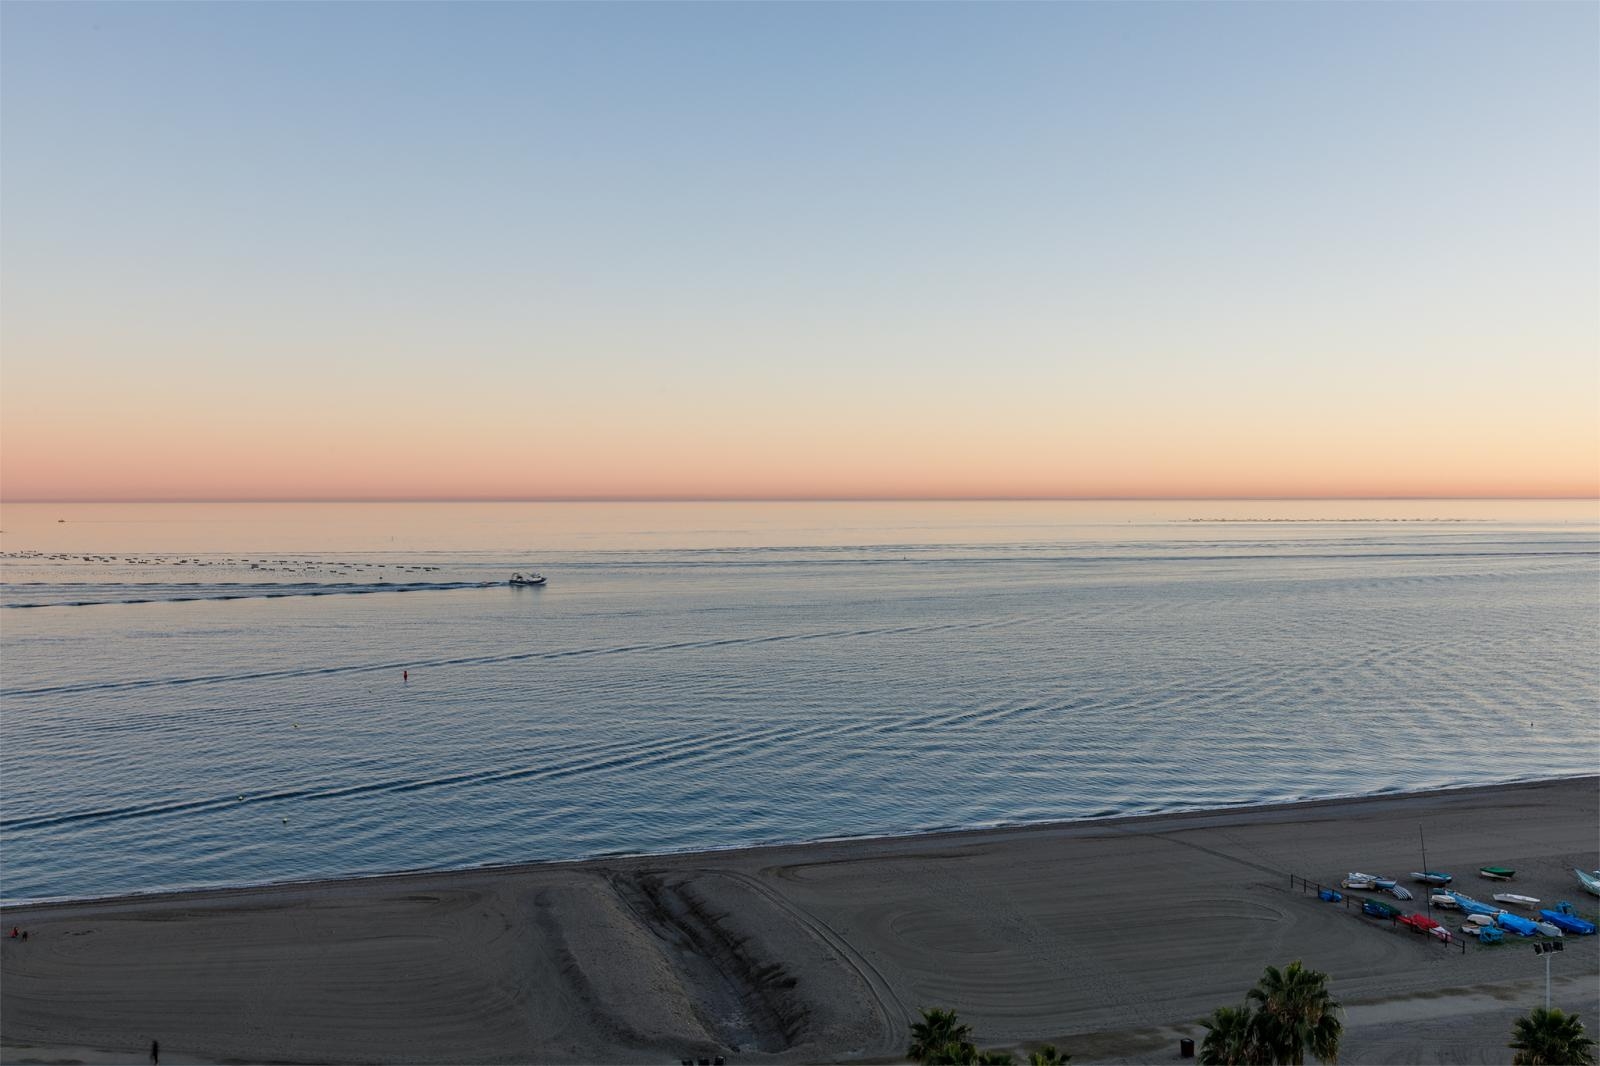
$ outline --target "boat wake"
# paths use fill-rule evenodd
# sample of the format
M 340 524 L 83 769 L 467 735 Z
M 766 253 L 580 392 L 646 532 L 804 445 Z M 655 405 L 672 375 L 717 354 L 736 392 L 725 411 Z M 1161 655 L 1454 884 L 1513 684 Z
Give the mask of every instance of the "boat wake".
M 8 583 L 5 590 L 6 600 L 0 607 L 20 609 L 214 601 L 408 592 L 445 591 L 479 588 L 503 584 L 492 581 L 378 581 L 374 582 L 342 582 L 134 583 L 116 584 Z

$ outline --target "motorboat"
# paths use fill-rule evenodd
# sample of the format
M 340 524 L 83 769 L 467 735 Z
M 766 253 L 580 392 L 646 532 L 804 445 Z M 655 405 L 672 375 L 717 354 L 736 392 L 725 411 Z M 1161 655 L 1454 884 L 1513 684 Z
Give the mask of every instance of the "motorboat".
M 543 575 L 537 572 L 530 572 L 525 575 L 520 572 L 513 574 L 508 583 L 514 587 L 537 587 L 545 585 L 547 580 Z
M 1439 886 L 1447 885 L 1453 881 L 1452 874 L 1430 871 L 1421 872 L 1412 872 L 1411 876 L 1414 880 L 1427 884 Z
M 1492 897 L 1498 902 L 1510 905 L 1531 908 L 1535 907 L 1541 902 L 1538 898 L 1510 893 L 1497 893 Z

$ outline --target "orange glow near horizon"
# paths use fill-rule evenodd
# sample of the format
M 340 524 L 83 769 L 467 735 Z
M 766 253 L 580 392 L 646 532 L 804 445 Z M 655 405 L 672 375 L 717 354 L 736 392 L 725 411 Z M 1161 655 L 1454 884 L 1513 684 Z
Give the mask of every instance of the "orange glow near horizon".
M 1600 496 L 1600 443 L 1592 427 L 1563 434 L 1536 423 L 1501 427 L 1495 435 L 1426 426 L 1383 432 L 1335 432 L 1346 413 L 1301 412 L 1299 427 L 1257 417 L 1248 432 L 1223 433 L 1174 413 L 1160 420 L 1160 433 L 1132 424 L 1119 428 L 1076 416 L 1014 420 L 967 413 L 961 425 L 903 418 L 897 425 L 836 422 L 825 429 L 772 409 L 761 427 L 704 413 L 694 424 L 669 424 L 635 414 L 586 428 L 560 416 L 532 426 L 501 410 L 472 420 L 432 415 L 414 425 L 386 410 L 381 418 L 272 425 L 276 418 L 236 406 L 229 417 L 186 417 L 173 411 L 150 427 L 112 411 L 34 420 L 25 411 L 7 418 L 0 458 L 0 496 L 7 500 L 497 499 L 1324 498 L 1588 498 Z

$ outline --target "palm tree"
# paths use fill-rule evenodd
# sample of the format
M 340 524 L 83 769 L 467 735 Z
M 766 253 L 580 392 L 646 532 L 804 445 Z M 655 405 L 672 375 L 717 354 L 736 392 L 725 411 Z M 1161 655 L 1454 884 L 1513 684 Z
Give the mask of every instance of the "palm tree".
M 1336 1063 L 1343 1025 L 1338 1016 L 1339 1006 L 1327 990 L 1327 974 L 1304 968 L 1298 960 L 1281 970 L 1269 965 L 1248 998 L 1260 1005 L 1255 1019 L 1259 1038 L 1273 1062 L 1303 1066 L 1308 1051 L 1324 1063 Z
M 1054 1045 L 1045 1045 L 1029 1055 L 1029 1066 L 1060 1066 L 1070 1060 L 1070 1055 L 1059 1052 Z
M 1257 1019 L 1248 1006 L 1217 1008 L 1210 1017 L 1200 1023 L 1209 1031 L 1201 1046 L 1198 1062 L 1200 1066 L 1244 1066 L 1267 1061 L 1260 1046 Z
M 1588 1037 L 1577 1015 L 1567 1015 L 1559 1009 L 1536 1008 L 1528 1016 L 1515 1021 L 1512 1041 L 1508 1046 L 1517 1052 L 1512 1061 L 1519 1066 L 1595 1066 L 1596 1059 L 1593 1050 L 1597 1041 Z
M 976 1048 L 970 1044 L 971 1026 L 959 1023 L 956 1011 L 925 1007 L 921 1012 L 923 1021 L 911 1023 L 911 1042 L 906 1055 L 914 1062 L 931 1064 L 942 1059 L 959 1057 L 962 1048 L 970 1048 L 972 1057 L 976 1058 Z

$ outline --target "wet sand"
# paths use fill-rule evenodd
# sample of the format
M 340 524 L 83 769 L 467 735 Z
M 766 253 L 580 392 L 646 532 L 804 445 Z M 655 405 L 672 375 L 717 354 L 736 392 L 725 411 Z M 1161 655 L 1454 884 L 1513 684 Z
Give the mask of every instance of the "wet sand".
M 979 1046 L 1021 1051 L 1052 1042 L 1082 1062 L 1169 1062 L 1212 1007 L 1239 1003 L 1264 966 L 1298 959 L 1327 972 L 1349 1015 L 1343 1062 L 1506 1062 L 1510 1020 L 1542 1002 L 1544 965 L 1524 940 L 1460 952 L 1291 888 L 1289 873 L 1331 883 L 1352 868 L 1402 877 L 1421 866 L 1417 829 L 1426 830 L 1429 866 L 1455 873 L 1459 889 L 1486 901 L 1498 887 L 1596 911 L 1570 871 L 1598 865 L 1600 778 L 1260 808 L 698 854 L 620 859 L 4 909 L 0 921 L 30 930 L 29 941 L 0 940 L 0 1061 L 145 1061 L 152 1038 L 170 1062 L 665 1062 L 721 1054 L 731 1063 L 898 1060 L 917 1007 L 952 1006 L 975 1027 Z M 1554 961 L 1554 1000 L 1600 1030 L 1600 938 L 1571 938 Z M 1475 876 L 1485 863 L 1516 867 L 1514 886 L 1496 886 Z

